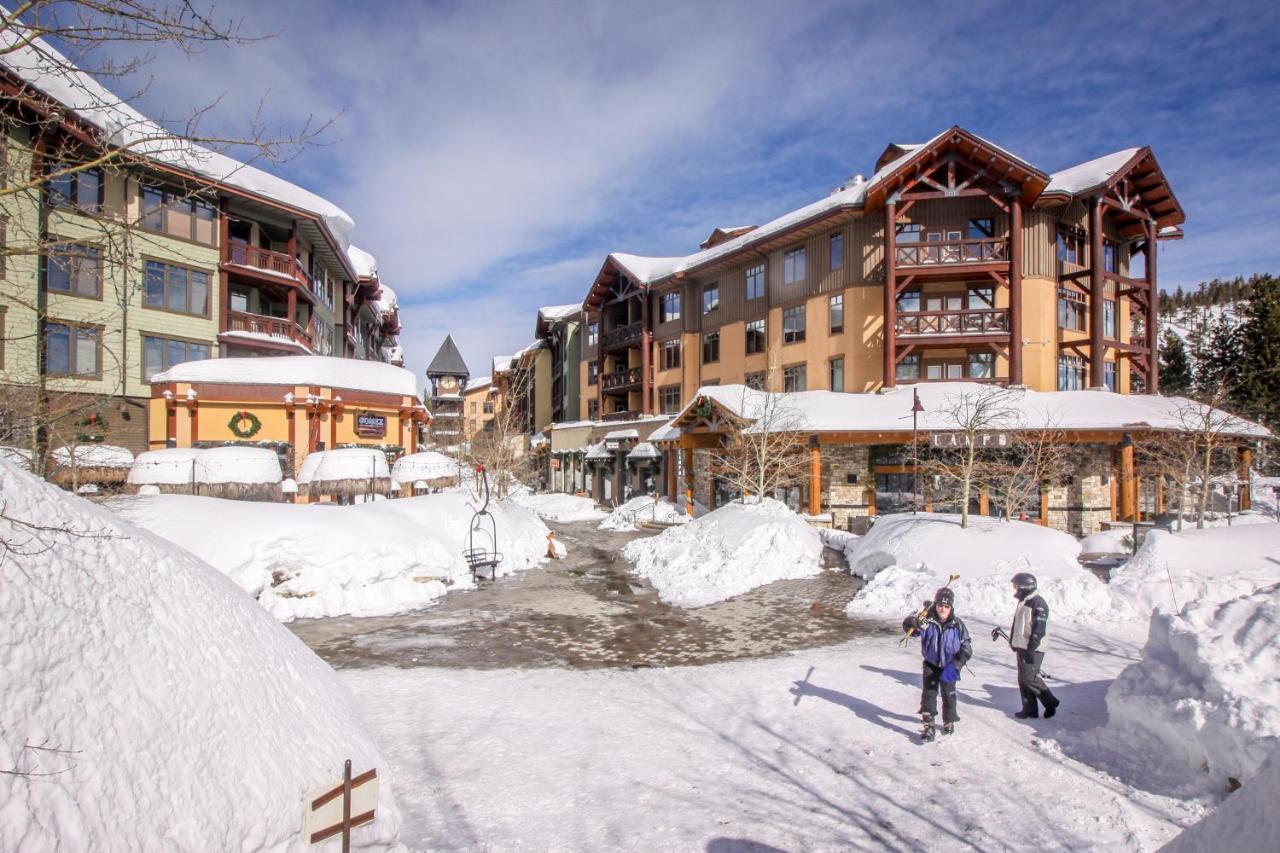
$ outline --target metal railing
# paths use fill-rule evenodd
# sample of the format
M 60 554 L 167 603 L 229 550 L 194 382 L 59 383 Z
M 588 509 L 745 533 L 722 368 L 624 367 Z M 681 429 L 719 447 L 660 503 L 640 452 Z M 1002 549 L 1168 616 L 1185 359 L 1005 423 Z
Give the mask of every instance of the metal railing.
M 926 335 L 996 334 L 1008 332 L 1008 309 L 974 309 L 910 312 L 902 312 L 897 315 L 895 329 L 898 336 Z
M 1008 260 L 1008 241 L 1003 238 L 984 238 L 953 241 L 916 243 L 896 246 L 896 262 L 899 267 L 978 263 L 1003 262 Z
M 627 325 L 616 327 L 604 332 L 601 337 L 602 346 L 607 347 L 623 345 L 640 339 L 643 332 L 643 321 L 637 321 Z
M 605 390 L 609 390 L 627 386 L 640 384 L 642 380 L 642 368 L 636 367 L 623 371 L 612 373 L 602 374 L 601 379 Z

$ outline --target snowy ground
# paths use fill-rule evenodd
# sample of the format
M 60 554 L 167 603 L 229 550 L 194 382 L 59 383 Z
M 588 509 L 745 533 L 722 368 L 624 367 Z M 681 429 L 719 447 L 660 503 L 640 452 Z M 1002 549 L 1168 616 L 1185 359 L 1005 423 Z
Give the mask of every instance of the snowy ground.
M 1028 724 L 1008 716 L 1018 703 L 1010 652 L 985 637 L 989 625 L 973 621 L 977 656 L 962 685 L 958 735 L 924 747 L 916 742 L 919 662 L 917 649 L 874 637 L 770 659 L 696 667 L 633 671 L 378 669 L 342 672 L 387 756 L 404 817 L 403 842 L 428 849 L 557 850 L 631 850 L 1034 849 L 1155 849 L 1204 812 L 1202 804 L 1143 790 L 1149 766 L 1126 766 L 1103 741 L 1085 732 L 1106 719 L 1105 691 L 1111 677 L 1137 658 L 1143 632 L 1101 636 L 1081 627 L 1059 633 L 1046 667 L 1058 677 L 1063 708 L 1057 719 Z

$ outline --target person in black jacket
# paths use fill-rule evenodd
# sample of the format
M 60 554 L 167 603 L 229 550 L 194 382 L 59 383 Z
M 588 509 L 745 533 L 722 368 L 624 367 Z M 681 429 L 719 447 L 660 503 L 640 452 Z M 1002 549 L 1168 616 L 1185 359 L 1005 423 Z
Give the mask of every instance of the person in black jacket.
M 935 592 L 934 600 L 923 617 L 918 614 L 910 614 L 903 622 L 904 633 L 919 633 L 923 663 L 922 693 L 920 709 L 923 725 L 921 737 L 928 742 L 934 738 L 934 720 L 937 714 L 938 692 L 942 694 L 944 734 L 953 734 L 955 723 L 959 720 L 956 704 L 956 684 L 960 676 L 960 671 L 972 655 L 972 643 L 966 626 L 954 613 L 954 593 L 950 588 L 944 587 Z
M 1022 699 L 1022 709 L 1014 715 L 1020 719 L 1039 718 L 1039 706 L 1043 705 L 1045 718 L 1054 717 L 1060 702 L 1049 689 L 1040 672 L 1048 642 L 1049 607 L 1043 598 L 1037 594 L 1037 581 L 1033 574 L 1022 572 L 1013 576 L 1014 595 L 1018 602 L 1009 634 L 1010 645 L 1017 656 L 1017 680 Z M 991 633 L 994 640 L 1000 632 L 998 628 Z

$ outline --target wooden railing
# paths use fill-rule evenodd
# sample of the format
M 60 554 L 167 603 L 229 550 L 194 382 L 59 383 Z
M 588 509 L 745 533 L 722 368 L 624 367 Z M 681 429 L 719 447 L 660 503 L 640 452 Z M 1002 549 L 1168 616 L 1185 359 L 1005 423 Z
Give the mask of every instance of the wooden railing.
M 627 370 L 618 372 L 605 374 L 601 377 L 604 389 L 609 390 L 634 385 L 640 384 L 642 379 L 642 368 L 638 367 L 634 367 Z
M 311 332 L 285 318 L 277 318 L 237 311 L 227 311 L 227 331 L 246 332 L 294 341 L 310 348 L 313 341 Z
M 643 332 L 643 321 L 638 321 L 630 324 L 613 328 L 603 333 L 601 339 L 603 347 L 617 346 L 639 340 Z
M 288 278 L 300 284 L 311 287 L 295 259 L 286 254 L 247 245 L 231 243 L 228 247 L 228 263 L 262 270 Z
M 899 267 L 979 263 L 1003 262 L 1008 260 L 1008 240 L 1001 238 L 985 238 L 954 241 L 914 243 L 896 246 L 896 262 Z
M 1008 332 L 1008 308 L 908 312 L 902 312 L 897 315 L 895 328 L 898 336 L 929 335 L 995 334 Z

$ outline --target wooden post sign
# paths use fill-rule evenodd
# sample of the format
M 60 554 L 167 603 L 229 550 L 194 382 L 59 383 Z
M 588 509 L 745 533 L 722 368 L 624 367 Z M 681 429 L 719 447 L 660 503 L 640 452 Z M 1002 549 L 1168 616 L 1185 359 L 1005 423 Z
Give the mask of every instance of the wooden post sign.
M 342 783 L 332 787 L 319 789 L 310 792 L 306 795 L 303 831 L 310 845 L 341 835 L 343 853 L 348 853 L 350 846 L 350 833 L 353 828 L 372 822 L 375 818 L 379 792 L 379 784 L 376 769 L 371 769 L 353 778 L 351 774 L 351 760 L 346 760 Z

